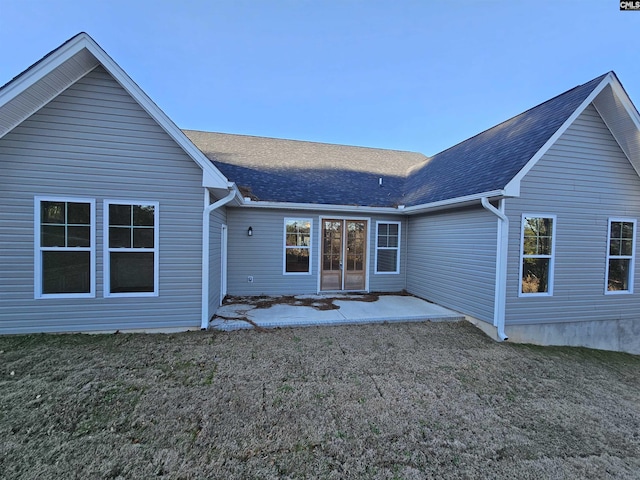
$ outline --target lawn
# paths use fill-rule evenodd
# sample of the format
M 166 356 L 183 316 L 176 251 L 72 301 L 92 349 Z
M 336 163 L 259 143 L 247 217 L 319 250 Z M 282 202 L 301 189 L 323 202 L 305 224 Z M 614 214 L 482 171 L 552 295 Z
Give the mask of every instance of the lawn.
M 494 343 L 467 322 L 393 324 L 287 329 L 269 331 L 201 332 L 167 335 L 37 335 L 0 337 L 0 477 L 13 479 L 130 478 L 329 478 L 417 479 L 430 478 L 636 478 L 640 478 L 640 356 L 576 348 L 550 348 Z

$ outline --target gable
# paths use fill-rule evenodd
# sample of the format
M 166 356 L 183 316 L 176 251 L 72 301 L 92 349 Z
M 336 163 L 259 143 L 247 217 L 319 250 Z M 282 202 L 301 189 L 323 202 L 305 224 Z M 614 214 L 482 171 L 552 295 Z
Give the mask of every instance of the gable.
M 72 38 L 27 69 L 0 89 L 0 138 L 1 138 L 75 82 L 94 69 L 97 65 L 101 65 L 108 73 L 202 170 L 202 186 L 225 190 L 231 186 L 226 178 L 211 163 L 187 138 L 182 132 L 106 53 L 84 32 Z
M 609 209 L 625 211 L 625 203 L 632 197 L 635 204 L 640 198 L 640 178 L 624 152 L 594 105 L 590 103 L 563 133 L 521 181 L 521 196 L 517 199 L 509 199 L 507 205 L 520 205 L 524 208 L 538 208 L 544 211 L 556 211 L 569 212 L 573 215 L 593 214 L 598 213 L 602 205 L 607 204 Z
M 607 75 L 603 75 L 585 84 L 568 91 L 436 155 L 425 162 L 409 174 L 405 188 L 404 203 L 409 206 L 425 204 L 487 192 L 504 191 L 509 183 L 545 145 L 549 140 L 579 108 Z

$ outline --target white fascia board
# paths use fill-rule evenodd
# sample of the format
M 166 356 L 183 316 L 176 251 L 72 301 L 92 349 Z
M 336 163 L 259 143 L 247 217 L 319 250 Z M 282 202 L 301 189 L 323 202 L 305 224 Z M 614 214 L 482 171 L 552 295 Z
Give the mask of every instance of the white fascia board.
M 317 204 L 297 203 L 262 201 L 252 201 L 245 198 L 240 207 L 251 208 L 265 208 L 274 209 L 297 210 L 324 211 L 348 212 L 371 213 L 398 215 L 405 215 L 405 210 L 392 207 L 376 207 L 349 205 Z
M 483 197 L 494 198 L 502 198 L 506 196 L 504 190 L 496 190 L 487 192 L 425 204 L 407 207 L 403 206 L 395 207 L 377 207 L 346 205 L 320 204 L 294 203 L 262 201 L 254 201 L 243 198 L 241 207 L 248 208 L 261 208 L 295 210 L 349 212 L 395 215 L 408 215 L 426 212 L 432 210 L 442 209 L 480 201 Z
M 506 186 L 504 190 L 511 193 L 520 191 L 520 182 L 524 177 L 536 164 L 558 139 L 597 96 L 607 84 L 611 84 L 614 77 L 612 73 L 610 72 L 563 124 L 534 155 L 527 163 L 510 181 Z
M 612 75 L 612 80 L 610 84 L 612 89 L 614 93 L 618 98 L 629 116 L 634 123 L 637 129 L 640 131 L 640 114 L 633 103 L 623 87 L 619 81 L 616 77 Z
M 37 82 L 45 76 L 84 48 L 86 48 L 109 73 L 163 129 L 203 170 L 203 187 L 228 188 L 229 182 L 226 178 L 211 162 L 186 136 L 105 51 L 86 33 L 81 33 L 44 58 L 36 65 L 4 88 L 0 94 L 0 106 L 4 104 Z

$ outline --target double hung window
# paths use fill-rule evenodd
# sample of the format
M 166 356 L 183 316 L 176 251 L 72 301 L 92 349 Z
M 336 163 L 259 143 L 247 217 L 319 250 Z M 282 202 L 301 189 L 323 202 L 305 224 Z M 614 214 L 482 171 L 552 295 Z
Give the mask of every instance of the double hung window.
M 105 296 L 119 296 L 158 295 L 158 202 L 135 203 L 131 202 L 105 201 L 105 261 Z
M 395 274 L 399 273 L 399 269 L 400 257 L 399 253 L 400 237 L 400 222 L 377 222 L 376 249 L 375 272 L 380 273 Z
M 284 274 L 306 274 L 311 273 L 310 257 L 312 221 L 311 219 L 303 219 L 285 218 L 285 225 L 284 268 Z
M 536 216 L 522 215 L 522 227 L 520 291 L 520 296 L 537 295 L 552 295 L 553 287 L 554 254 L 555 244 L 555 216 Z
M 606 274 L 606 293 L 633 293 L 633 281 L 635 241 L 636 221 L 631 219 L 610 219 L 609 224 L 607 265 Z
M 57 296 L 90 297 L 95 296 L 95 204 L 94 200 L 63 198 L 35 197 L 36 226 L 35 240 L 35 298 Z

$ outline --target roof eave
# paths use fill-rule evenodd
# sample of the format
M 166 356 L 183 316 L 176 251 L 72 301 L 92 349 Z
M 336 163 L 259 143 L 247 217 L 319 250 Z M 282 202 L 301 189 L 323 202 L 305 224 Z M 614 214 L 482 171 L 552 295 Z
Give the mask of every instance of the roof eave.
M 412 215 L 437 211 L 452 208 L 457 208 L 476 204 L 484 198 L 496 199 L 515 196 L 503 189 L 496 189 L 498 190 L 487 191 L 465 196 L 442 200 L 425 204 L 404 207 L 403 212 L 408 215 Z
M 412 215 L 451 208 L 456 208 L 473 204 L 477 204 L 483 198 L 497 199 L 512 196 L 504 190 L 495 190 L 491 191 L 424 204 L 412 206 L 399 205 L 396 207 L 379 207 L 350 205 L 320 204 L 285 202 L 261 201 L 252 200 L 248 198 L 243 198 L 240 206 L 246 208 L 274 209 L 295 210 L 322 211 L 350 212 L 387 214 L 394 215 Z
M 253 200 L 248 198 L 243 198 L 241 207 L 249 208 L 272 209 L 298 210 L 319 211 L 352 212 L 388 214 L 397 215 L 404 215 L 404 209 L 399 207 L 379 207 L 350 205 L 328 204 L 300 203 L 292 202 L 259 201 Z

